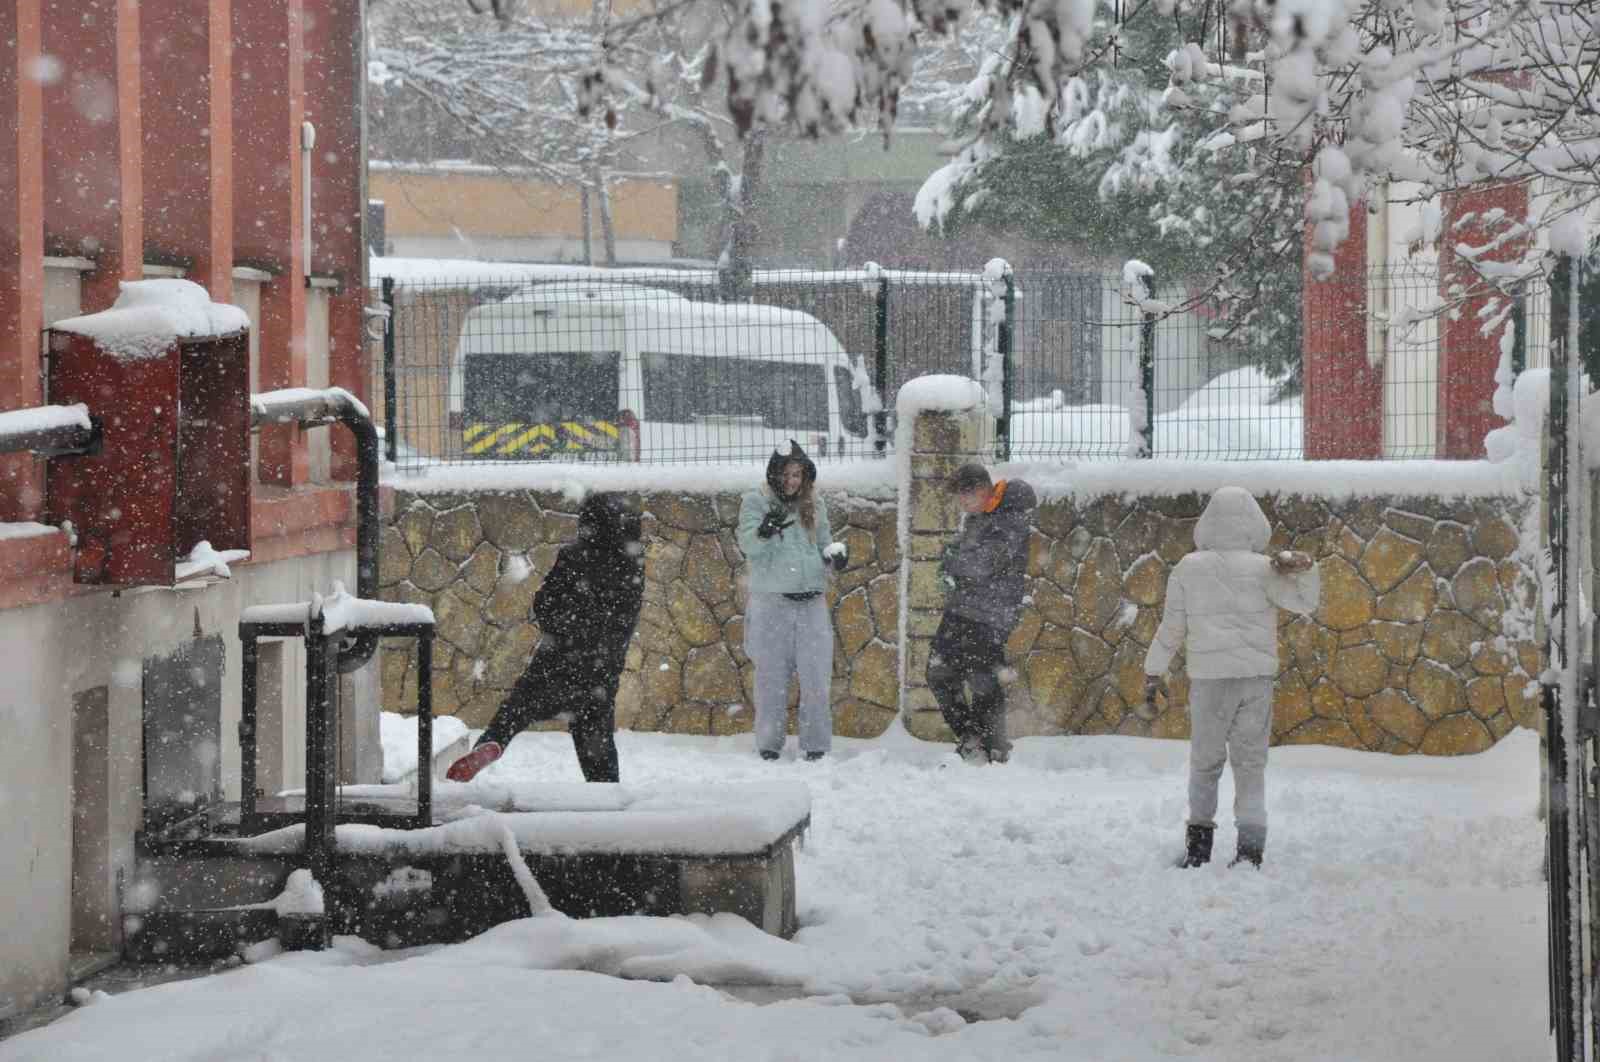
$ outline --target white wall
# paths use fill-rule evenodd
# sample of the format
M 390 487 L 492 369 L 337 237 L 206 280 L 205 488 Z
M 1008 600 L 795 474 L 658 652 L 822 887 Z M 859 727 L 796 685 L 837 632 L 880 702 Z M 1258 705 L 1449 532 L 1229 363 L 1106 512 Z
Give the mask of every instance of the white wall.
M 1384 192 L 1380 189 L 1372 193 L 1379 197 L 1368 217 L 1368 268 L 1383 271 L 1385 280 L 1369 285 L 1369 349 L 1380 352 L 1384 360 L 1383 448 L 1385 456 L 1428 458 L 1436 453 L 1439 352 L 1439 321 L 1433 314 L 1406 328 L 1389 327 L 1388 322 L 1402 320 L 1406 311 L 1425 311 L 1438 300 L 1436 246 L 1423 240 L 1424 203 L 1404 202 L 1418 194 L 1418 186 L 1400 181 Z
M 43 323 L 47 327 L 56 321 L 79 315 L 82 311 L 81 296 L 84 267 L 93 268 L 93 263 L 86 260 L 70 259 L 47 259 L 44 272 L 43 311 Z
M 1216 374 L 1212 368 L 1222 369 L 1222 359 L 1212 357 L 1203 322 L 1190 312 L 1168 315 L 1157 323 L 1155 339 L 1154 395 L 1156 415 L 1174 410 Z M 1120 288 L 1107 284 L 1102 287 L 1101 369 L 1102 377 L 1101 402 L 1126 406 L 1140 383 L 1141 326 L 1138 307 L 1124 302 Z M 1158 298 L 1171 301 L 1182 300 L 1182 291 L 1162 291 L 1158 286 Z
M 325 287 L 311 287 L 306 294 L 307 387 L 320 389 L 330 387 L 330 342 L 329 338 L 330 290 Z M 331 442 L 332 431 L 345 431 L 341 426 L 313 430 L 306 433 L 311 481 L 319 483 L 330 483 Z
M 113 596 L 103 591 L 76 595 L 61 603 L 0 611 L 0 665 L 7 679 L 0 687 L 0 798 L 0 849 L 6 853 L 0 868 L 0 1018 L 61 994 L 66 984 L 73 901 L 72 846 L 73 705 L 75 696 L 98 687 L 107 688 L 109 858 L 97 885 L 102 916 L 120 931 L 116 897 L 116 874 L 130 872 L 142 805 L 142 661 L 147 656 L 167 654 L 196 634 L 221 635 L 227 650 L 222 695 L 222 772 L 228 800 L 239 796 L 240 644 L 237 635 L 238 611 L 249 604 L 307 600 L 313 591 L 326 593 L 336 578 L 353 587 L 354 554 L 346 551 L 261 565 L 236 565 L 233 580 L 197 591 L 150 590 Z M 286 642 L 283 657 L 284 709 L 278 734 L 262 736 L 263 748 L 279 748 L 284 762 L 272 772 L 294 788 L 304 784 L 304 652 L 297 642 Z
M 529 237 L 481 237 L 408 236 L 390 235 L 390 255 L 398 257 L 477 259 L 489 261 L 528 262 L 562 261 L 576 263 L 583 261 L 583 243 L 576 239 Z M 663 260 L 672 257 L 673 250 L 670 242 L 638 239 L 618 239 L 616 245 L 617 259 L 630 262 Z M 597 233 L 591 249 L 597 264 L 602 262 L 605 248 Z

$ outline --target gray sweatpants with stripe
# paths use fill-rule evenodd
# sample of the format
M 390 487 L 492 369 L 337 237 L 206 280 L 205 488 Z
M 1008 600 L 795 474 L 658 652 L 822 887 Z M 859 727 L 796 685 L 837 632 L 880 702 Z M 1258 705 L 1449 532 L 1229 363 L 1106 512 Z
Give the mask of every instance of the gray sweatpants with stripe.
M 802 752 L 827 752 L 831 749 L 832 727 L 830 693 L 833 645 L 833 636 L 825 594 L 806 601 L 793 601 L 778 593 L 750 592 L 745 617 L 745 651 L 755 666 L 755 744 L 759 751 L 781 751 L 786 735 L 788 690 L 791 674 L 799 677 L 798 743 Z
M 1267 825 L 1264 776 L 1268 756 L 1275 676 L 1259 676 L 1243 678 L 1192 679 L 1190 692 L 1191 746 L 1189 794 L 1190 824 L 1215 826 L 1219 780 L 1225 764 L 1231 763 L 1235 789 L 1234 819 L 1241 838 L 1264 847 Z

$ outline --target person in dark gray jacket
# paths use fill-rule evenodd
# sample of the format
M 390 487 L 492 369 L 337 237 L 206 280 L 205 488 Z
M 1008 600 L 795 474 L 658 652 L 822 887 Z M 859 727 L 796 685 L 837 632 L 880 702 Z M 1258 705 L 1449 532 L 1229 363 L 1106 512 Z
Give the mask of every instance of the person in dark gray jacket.
M 957 752 L 968 762 L 1005 763 L 1012 747 L 1007 735 L 1005 697 L 999 671 L 1005 665 L 1004 644 L 1018 621 L 1024 595 L 1028 542 L 1037 498 L 1032 487 L 1021 479 L 995 482 L 980 464 L 965 464 L 956 471 L 951 484 L 966 515 L 960 537 L 945 550 L 942 566 L 946 593 L 944 614 L 931 646 L 927 677 L 946 721 L 958 739 Z

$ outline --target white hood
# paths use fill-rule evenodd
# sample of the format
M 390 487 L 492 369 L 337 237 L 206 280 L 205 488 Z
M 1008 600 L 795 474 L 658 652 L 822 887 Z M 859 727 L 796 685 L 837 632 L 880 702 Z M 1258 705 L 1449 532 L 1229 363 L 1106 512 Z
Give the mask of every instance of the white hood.
M 1215 491 L 1195 527 L 1194 539 L 1197 549 L 1218 551 L 1241 550 L 1260 552 L 1266 548 L 1271 536 L 1270 524 L 1252 495 L 1241 487 L 1227 486 Z
M 1275 675 L 1278 670 L 1278 629 L 1280 608 L 1302 615 L 1314 614 L 1320 599 L 1320 577 L 1317 569 L 1287 574 L 1276 573 L 1265 552 L 1272 528 L 1253 497 L 1241 487 L 1225 487 L 1216 491 L 1196 525 L 1194 534 L 1197 550 L 1183 557 L 1174 568 L 1168 582 L 1163 617 L 1146 657 L 1145 672 L 1154 675 L 1163 674 L 1180 648 L 1185 653 L 1186 669 L 1192 679 L 1242 678 Z

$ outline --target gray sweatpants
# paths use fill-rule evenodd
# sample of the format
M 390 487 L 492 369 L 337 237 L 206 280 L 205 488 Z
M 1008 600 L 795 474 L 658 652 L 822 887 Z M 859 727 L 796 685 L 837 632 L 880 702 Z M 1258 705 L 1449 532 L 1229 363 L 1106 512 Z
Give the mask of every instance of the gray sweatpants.
M 798 675 L 800 688 L 798 741 L 801 752 L 826 752 L 831 749 L 832 725 L 830 695 L 833 637 L 825 594 L 799 603 L 777 593 L 750 592 L 745 617 L 745 651 L 755 666 L 755 744 L 759 751 L 781 751 L 785 740 L 789 681 L 792 674 Z
M 1264 845 L 1267 823 L 1264 779 L 1271 728 L 1274 675 L 1242 678 L 1192 680 L 1190 693 L 1191 749 L 1189 794 L 1190 824 L 1214 826 L 1218 799 L 1218 783 L 1225 764 L 1232 763 L 1235 790 L 1234 819 L 1242 838 Z

